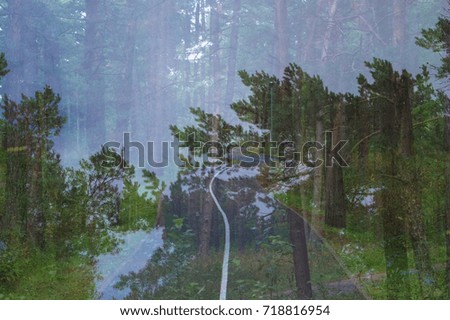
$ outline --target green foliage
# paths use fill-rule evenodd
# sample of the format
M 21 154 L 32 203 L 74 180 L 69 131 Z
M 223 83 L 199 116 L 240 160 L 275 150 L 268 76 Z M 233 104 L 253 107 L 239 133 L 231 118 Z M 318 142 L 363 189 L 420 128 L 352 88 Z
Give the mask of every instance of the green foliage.
M 431 28 L 422 30 L 422 36 L 416 38 L 416 43 L 423 48 L 430 49 L 435 52 L 444 53 L 441 57 L 441 65 L 437 69 L 439 78 L 445 78 L 449 76 L 450 72 L 450 58 L 449 54 L 450 50 L 450 20 L 445 17 L 440 17 L 434 28 Z
M 315 135 L 314 128 L 316 114 L 320 109 L 330 105 L 332 96 L 325 87 L 319 76 L 311 76 L 295 64 L 291 64 L 285 68 L 282 80 L 263 71 L 249 75 L 246 71 L 240 71 L 239 74 L 244 85 L 248 87 L 252 93 L 247 100 L 241 100 L 232 104 L 231 108 L 241 120 L 253 124 L 258 128 L 265 130 L 266 134 L 271 133 L 272 140 L 299 142 L 299 137 L 305 142 Z M 258 137 L 262 133 L 250 131 L 250 136 Z M 301 145 L 296 147 L 300 149 Z
M 0 249 L 0 283 L 2 283 L 2 286 L 6 288 L 13 286 L 20 278 L 20 270 L 18 261 L 19 257 L 18 257 L 16 252 L 12 250 L 8 249 Z
M 0 282 L 0 299 L 55 299 L 53 300 L 68 299 L 78 300 L 87 299 L 92 299 L 94 292 L 94 270 L 91 263 L 88 258 L 74 255 L 61 260 L 48 251 L 14 249 L 7 255 L 15 257 L 6 261 L 11 269 L 7 271 L 9 278 L 6 282 Z M 3 261 L 0 265 L 3 266 Z
M 1 104 L 4 119 L 3 134 L 4 139 L 3 144 L 6 148 L 6 173 L 5 203 L 6 213 L 3 218 L 3 232 L 18 229 L 24 235 L 28 233 L 28 241 L 34 242 L 40 246 L 45 246 L 45 237 L 46 219 L 53 214 L 52 206 L 56 205 L 59 192 L 53 188 L 61 186 L 57 181 L 60 177 L 59 156 L 53 152 L 53 137 L 58 135 L 66 119 L 59 115 L 59 107 L 60 97 L 54 93 L 50 87 L 46 86 L 42 92 L 37 91 L 33 97 L 22 96 L 22 103 L 16 103 L 5 96 Z
M 130 230 L 138 230 L 142 229 L 147 230 L 151 228 L 155 223 L 156 211 L 156 206 L 155 202 L 148 198 L 148 193 L 144 192 L 140 195 L 140 184 L 127 180 L 124 183 L 124 189 L 123 189 L 119 215 L 118 219 L 119 229 Z
M 7 67 L 7 61 L 6 61 L 4 53 L 0 53 L 0 78 L 5 76 L 9 71 L 10 70 L 6 69 Z
M 115 245 L 114 237 L 108 232 L 119 223 L 120 207 L 122 196 L 121 190 L 126 181 L 131 181 L 134 175 L 134 168 L 126 165 L 121 155 L 105 148 L 93 155 L 87 160 L 81 160 L 79 169 L 75 169 L 71 168 L 66 170 L 66 179 L 67 189 L 65 193 L 65 198 L 71 204 L 67 208 L 69 215 L 70 222 L 67 226 L 71 232 L 65 231 L 59 233 L 63 235 L 72 235 L 78 238 L 82 249 L 86 246 L 92 255 L 111 250 Z M 112 162 L 115 166 L 111 166 Z
M 198 167 L 202 164 L 209 164 L 206 156 L 210 156 L 208 148 L 217 147 L 214 143 L 216 142 L 220 143 L 223 149 L 232 144 L 238 145 L 243 140 L 243 128 L 239 125 L 231 125 L 223 119 L 221 115 L 214 114 L 205 112 L 199 108 L 189 108 L 193 116 L 194 114 L 196 125 L 186 126 L 181 129 L 174 125 L 170 126 L 171 133 L 180 143 L 180 147 L 187 148 L 189 152 L 186 159 L 181 155 L 182 160 L 186 162 L 189 168 Z M 228 150 L 216 150 L 219 152 L 218 157 L 223 157 Z M 202 161 L 197 161 L 195 157 L 203 157 Z
M 17 142 L 15 146 L 19 147 L 23 145 L 30 149 L 34 149 L 33 146 L 40 145 L 44 145 L 48 152 L 53 145 L 50 139 L 54 136 L 58 135 L 66 120 L 59 112 L 59 104 L 61 100 L 60 96 L 55 94 L 49 86 L 45 86 L 43 92 L 37 91 L 33 98 L 22 95 L 22 100 L 20 104 L 10 100 L 7 95 L 4 98 L 2 104 L 3 115 L 7 126 L 8 134 L 7 139 L 15 139 Z
M 157 178 L 155 173 L 145 169 L 144 168 L 143 173 L 144 181 L 146 190 L 150 191 L 150 192 L 154 198 L 154 203 L 158 203 L 166 187 L 165 181 L 161 181 Z

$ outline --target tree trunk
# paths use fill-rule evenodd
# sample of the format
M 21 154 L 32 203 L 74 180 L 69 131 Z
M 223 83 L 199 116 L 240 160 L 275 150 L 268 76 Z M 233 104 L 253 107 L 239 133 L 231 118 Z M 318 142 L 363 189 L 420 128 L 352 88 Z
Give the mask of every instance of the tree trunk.
M 200 0 L 201 5 L 200 10 L 200 24 L 201 22 L 200 28 L 203 32 L 202 36 L 206 38 L 208 37 L 208 36 L 206 32 L 206 4 L 206 0 Z M 199 83 L 201 83 L 206 80 L 207 80 L 207 64 L 206 59 L 202 59 L 199 64 L 200 64 L 200 79 Z M 201 85 L 200 85 L 198 89 L 199 93 L 198 92 L 199 100 L 199 106 L 204 107 L 206 107 L 206 90 L 203 84 Z
M 422 290 L 423 285 L 434 283 L 434 274 L 430 256 L 428 243 L 426 235 L 424 218 L 421 206 L 421 202 L 420 169 L 416 166 L 416 161 L 413 155 L 413 136 L 412 111 L 413 85 L 409 75 L 405 72 L 401 78 L 401 85 L 402 94 L 400 104 L 402 108 L 401 113 L 401 139 L 400 144 L 402 159 L 402 178 L 407 180 L 403 197 L 404 205 L 407 217 L 406 221 L 414 253 L 415 264 L 418 271 L 420 289 Z
M 319 13 L 322 6 L 322 0 L 319 0 L 315 2 L 315 4 L 310 6 L 310 10 L 307 15 L 306 24 L 307 29 L 304 31 L 306 35 L 306 40 L 303 47 L 300 41 L 299 41 L 296 52 L 297 61 L 303 64 L 307 63 L 313 60 L 314 56 L 315 41 L 317 40 L 317 35 L 318 25 L 320 22 L 320 15 Z
M 327 149 L 326 183 L 325 202 L 325 224 L 332 227 L 341 228 L 346 227 L 346 205 L 342 167 L 332 159 L 338 157 L 338 155 L 333 153 L 330 148 L 335 145 L 344 138 L 343 127 L 344 129 L 344 105 L 338 104 L 332 123 L 333 125 L 332 136 L 327 137 L 326 149 Z
M 98 150 L 101 144 L 105 142 L 105 86 L 102 73 L 104 65 L 104 56 L 103 52 L 104 38 L 102 34 L 102 29 L 101 22 L 103 18 L 103 9 L 101 1 L 91 1 L 85 0 L 86 16 L 85 47 L 84 66 L 87 84 L 85 117 L 86 121 L 87 135 L 86 139 L 89 151 L 94 152 Z
M 310 278 L 309 262 L 305 229 L 305 224 L 303 218 L 294 211 L 288 208 L 287 210 L 289 227 L 289 236 L 293 249 L 294 271 L 297 293 L 297 297 L 300 299 L 312 299 L 312 290 Z
M 445 170 L 444 174 L 445 184 L 444 190 L 445 208 L 445 217 L 446 243 L 447 253 L 446 274 L 447 290 L 448 298 L 450 298 L 450 100 L 448 96 L 445 96 L 445 108 L 444 115 L 445 113 L 444 132 L 444 141 L 445 163 Z
M 213 200 L 210 195 L 206 193 L 202 193 L 200 197 L 201 197 L 201 205 L 200 236 L 199 251 L 200 257 L 204 258 L 208 256 L 209 252 L 211 238 L 212 220 L 213 204 L 214 206 Z
M 335 29 L 335 17 L 337 10 L 337 0 L 333 0 L 333 1 L 330 8 L 328 16 L 328 22 L 326 30 L 324 37 L 321 56 L 321 60 L 322 62 L 327 60 L 330 52 L 330 46 L 332 39 L 333 32 Z
M 287 10 L 287 0 L 275 0 L 275 28 L 276 32 L 275 41 L 275 55 L 276 59 L 274 69 L 275 74 L 279 77 L 283 76 L 284 69 L 287 65 L 289 61 L 288 51 L 289 47 L 288 35 L 287 26 L 288 21 Z
M 3 211 L 0 229 L 5 232 L 16 230 L 23 227 L 23 214 L 26 217 L 28 198 L 20 199 L 20 195 L 26 194 L 27 155 L 22 152 L 8 152 L 8 148 L 13 148 L 20 147 L 24 144 L 20 140 L 17 132 L 10 126 L 6 125 L 5 132 L 6 171 L 5 207 Z M 9 25 L 7 30 L 6 55 L 8 62 L 8 67 L 16 67 L 4 80 L 4 90 L 12 100 L 19 100 L 23 89 L 24 69 L 26 62 L 23 34 L 25 29 L 24 8 L 26 1 L 20 0 L 8 0 Z M 14 122 L 14 115 L 10 113 L 12 118 L 5 117 L 6 124 Z
M 44 65 L 46 66 L 45 71 L 45 83 L 50 86 L 56 93 L 60 92 L 61 82 L 60 74 L 61 76 L 60 70 L 57 69 L 60 64 L 60 46 L 58 42 L 53 38 L 57 36 L 52 34 L 52 39 L 45 39 L 44 44 L 43 53 Z
M 126 18 L 124 31 L 125 35 L 125 40 L 123 43 L 123 61 L 122 70 L 117 85 L 116 94 L 118 94 L 118 100 L 116 112 L 116 123 L 113 129 L 116 133 L 122 134 L 136 128 L 132 128 L 131 114 L 136 113 L 135 106 L 135 94 L 133 82 L 134 70 L 135 46 L 137 26 L 136 17 L 136 4 L 135 0 L 127 0 L 126 9 Z M 122 140 L 122 135 L 117 138 Z
M 326 67 L 326 62 L 331 51 L 330 47 L 332 42 L 336 40 L 333 39 L 333 32 L 335 28 L 335 18 L 337 10 L 337 0 L 332 0 L 332 2 L 328 14 L 328 22 L 323 40 L 321 58 L 320 66 L 323 71 Z M 323 208 L 322 199 L 322 192 L 324 170 L 323 165 L 314 169 L 314 187 L 313 192 L 314 210 L 316 214 Z M 316 123 L 316 141 L 323 143 L 324 130 L 323 125 L 323 117 L 324 113 L 323 106 L 317 106 Z M 316 150 L 316 158 L 324 159 L 324 154 L 323 150 Z M 335 179 L 332 179 L 328 182 L 332 183 Z
M 191 61 L 186 57 L 183 63 L 184 67 L 184 80 L 187 90 L 185 89 L 183 93 L 185 100 L 185 108 L 192 106 L 192 97 L 190 88 L 192 87 L 191 80 Z M 192 35 L 191 26 L 192 22 L 191 21 L 192 17 L 190 15 L 186 15 L 183 22 L 183 33 L 184 47 L 185 53 L 191 47 L 192 43 Z
M 212 43 L 211 47 L 210 64 L 210 76 L 213 80 L 213 84 L 209 89 L 208 96 L 209 108 L 213 113 L 218 114 L 220 113 L 220 103 L 222 102 L 220 86 L 220 24 L 221 4 L 213 0 L 211 11 L 210 20 L 210 38 Z M 202 257 L 206 257 L 209 251 L 211 237 L 212 223 L 212 215 L 214 203 L 210 195 L 208 193 L 203 200 L 202 220 L 202 225 L 200 247 L 200 254 Z M 218 118 L 214 117 L 209 125 L 211 129 L 209 133 L 209 141 L 218 142 L 219 134 L 219 125 Z M 208 179 L 205 184 L 208 185 L 210 180 Z M 202 72 L 206 72 L 204 68 Z
M 322 165 L 314 168 L 313 192 L 314 214 L 318 214 L 322 208 L 322 195 L 323 177 L 323 173 L 324 169 Z M 323 145 L 324 139 L 323 117 L 324 113 L 322 109 L 324 107 L 317 105 L 318 110 L 316 114 L 315 125 L 315 140 Z M 323 150 L 315 150 L 315 160 L 324 159 L 324 154 Z
M 220 114 L 221 104 L 223 100 L 220 79 L 221 64 L 220 53 L 220 41 L 221 43 L 220 35 L 221 31 L 220 22 L 220 17 L 222 9 L 221 4 L 214 0 L 212 5 L 210 17 L 210 39 L 212 43 L 211 45 L 210 64 L 210 76 L 212 80 L 212 85 L 209 89 L 208 98 L 209 110 L 216 114 Z M 217 133 L 217 127 L 212 130 Z
M 392 16 L 393 30 L 392 43 L 393 47 L 397 49 L 399 54 L 398 57 L 401 59 L 405 57 L 405 49 L 406 25 L 406 0 L 393 0 L 393 18 Z
M 377 3 L 372 1 L 372 7 L 374 11 L 374 15 L 375 15 L 374 19 L 377 23 L 373 26 L 376 28 L 376 34 L 380 36 L 380 41 L 383 45 L 387 46 L 392 43 L 390 39 L 393 34 L 392 17 L 392 13 L 393 9 L 392 4 L 392 0 L 378 0 Z
M 200 39 L 201 32 L 200 15 L 201 8 L 200 3 L 200 1 L 198 1 L 195 8 L 194 29 L 194 38 L 193 45 L 196 45 Z M 194 63 L 193 68 L 193 82 L 195 83 L 199 83 L 203 80 L 200 79 L 199 72 L 199 64 L 204 63 L 201 61 L 197 62 L 199 63 Z M 193 91 L 192 102 L 193 106 L 199 106 L 200 104 L 200 97 L 199 90 L 201 89 L 195 89 L 194 93 Z
M 234 0 L 233 9 L 232 22 L 230 37 L 230 46 L 228 55 L 227 82 L 226 86 L 225 101 L 225 107 L 231 104 L 233 100 L 234 94 L 235 81 L 237 76 L 236 71 L 237 60 L 237 56 L 239 40 L 239 31 L 241 4 L 241 0 Z
M 8 61 L 8 65 L 11 71 L 4 81 L 4 90 L 13 101 L 20 101 L 22 93 L 30 97 L 38 88 L 37 85 L 36 75 L 39 74 L 38 61 L 40 54 L 39 42 L 37 38 L 37 30 L 31 26 L 30 20 L 33 10 L 33 4 L 31 1 L 17 0 L 8 0 L 8 11 L 9 24 L 7 25 L 6 56 Z
M 387 299 L 406 299 L 410 298 L 410 291 L 408 271 L 408 265 L 406 239 L 404 208 L 400 201 L 397 200 L 402 198 L 402 185 L 393 178 L 398 172 L 398 166 L 394 163 L 397 161 L 390 156 L 385 156 L 382 162 L 391 163 L 390 169 L 387 173 L 391 177 L 387 177 L 383 183 L 384 187 L 381 192 L 381 199 L 382 205 L 381 214 L 384 237 L 384 247 L 386 263 L 387 282 Z
M 28 154 L 24 151 L 18 152 L 8 151 L 8 149 L 14 149 L 22 147 L 24 143 L 18 139 L 18 133 L 9 126 L 7 124 L 5 136 L 5 148 L 7 153 L 6 158 L 6 179 L 5 202 L 5 206 L 0 227 L 3 232 L 11 232 L 13 235 L 17 230 L 21 233 L 25 233 L 28 216 L 29 201 L 27 188 L 28 182 L 29 158 Z M 7 121 L 10 119 L 4 119 Z
M 360 105 L 362 106 L 358 110 L 358 115 L 357 119 L 359 120 L 358 131 L 358 139 L 364 139 L 360 144 L 358 148 L 358 158 L 357 158 L 359 167 L 365 174 L 367 171 L 367 167 L 369 155 L 369 139 L 366 138 L 370 133 L 375 131 L 375 129 L 371 129 L 370 117 L 369 114 L 370 110 L 368 107 Z
M 343 191 L 344 186 L 342 170 L 343 169 L 339 166 L 326 167 L 327 172 L 326 177 L 326 195 L 325 199 L 326 203 L 325 210 L 325 224 L 332 227 L 339 228 L 346 228 L 346 214 L 345 195 Z
M 402 101 L 398 99 L 398 78 L 391 74 L 391 81 L 385 85 L 384 90 L 389 90 L 394 101 L 390 102 L 386 101 L 380 102 L 381 130 L 383 149 L 381 163 L 381 185 L 383 186 L 381 190 L 381 206 L 380 210 L 383 228 L 385 257 L 386 261 L 387 285 L 387 295 L 388 299 L 406 299 L 410 298 L 410 291 L 407 249 L 406 245 L 407 239 L 407 234 L 405 229 L 406 211 L 402 200 L 404 191 L 404 183 L 401 176 L 400 155 L 401 120 L 400 118 L 401 110 L 399 105 Z

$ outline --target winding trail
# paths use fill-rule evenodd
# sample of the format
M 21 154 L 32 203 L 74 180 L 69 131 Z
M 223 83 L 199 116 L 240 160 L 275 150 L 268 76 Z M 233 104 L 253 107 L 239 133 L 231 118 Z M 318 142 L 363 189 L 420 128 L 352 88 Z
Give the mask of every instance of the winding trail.
M 303 220 L 305 225 L 308 225 L 311 231 L 314 236 L 326 250 L 331 257 L 335 260 L 337 264 L 348 278 L 349 279 L 327 283 L 324 285 L 332 291 L 339 292 L 349 293 L 355 290 L 360 293 L 363 299 L 370 299 L 370 297 L 359 281 L 351 273 L 342 260 L 325 238 L 298 212 L 279 200 L 275 200 L 279 206 L 292 211 L 296 214 Z M 220 293 L 220 300 L 226 300 L 227 294 L 228 275 L 230 252 L 230 228 L 227 216 L 220 204 L 213 190 L 213 185 L 215 181 L 220 175 L 233 167 L 226 167 L 217 171 L 214 175 L 209 184 L 209 191 L 215 203 L 223 218 L 225 227 L 225 241 L 222 271 L 222 275 Z
M 209 184 L 209 190 L 212 197 L 223 218 L 225 227 L 225 241 L 223 261 L 222 268 L 222 273 L 220 293 L 220 300 L 226 300 L 227 293 L 228 275 L 228 270 L 230 250 L 230 228 L 228 220 L 226 214 L 220 205 L 213 191 L 213 184 L 215 179 L 221 174 L 229 168 L 225 167 L 225 168 L 215 173 Z

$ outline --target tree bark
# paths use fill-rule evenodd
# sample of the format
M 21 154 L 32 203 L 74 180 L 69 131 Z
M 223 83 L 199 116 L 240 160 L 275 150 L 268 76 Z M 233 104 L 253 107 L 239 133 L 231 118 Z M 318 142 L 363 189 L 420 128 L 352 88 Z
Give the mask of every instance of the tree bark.
M 327 164 L 326 168 L 325 217 L 325 224 L 332 227 L 341 228 L 346 227 L 346 206 L 344 186 L 343 173 L 342 168 L 339 164 L 334 162 L 332 159 L 337 157 L 338 155 L 331 152 L 330 147 L 336 145 L 338 141 L 343 140 L 344 136 L 343 130 L 344 126 L 344 106 L 340 103 L 334 113 L 332 136 L 332 141 L 327 141 Z
M 208 98 L 209 110 L 216 114 L 220 114 L 221 104 L 223 100 L 220 79 L 221 64 L 220 53 L 221 55 L 220 46 L 221 39 L 220 37 L 221 31 L 220 20 L 221 10 L 222 12 L 221 4 L 217 0 L 213 0 L 210 17 L 210 38 L 212 43 L 211 47 L 210 62 L 210 76 L 212 80 L 212 85 L 209 89 Z M 213 128 L 213 131 L 217 132 L 217 128 Z
M 275 41 L 275 55 L 276 59 L 274 69 L 275 74 L 280 78 L 283 74 L 284 68 L 287 67 L 289 60 L 289 56 L 288 54 L 289 44 L 287 26 L 288 21 L 287 8 L 287 0 L 275 0 L 275 28 L 276 32 Z
M 313 185 L 313 198 L 314 208 L 313 212 L 317 215 L 321 211 L 322 207 L 322 196 L 323 176 L 324 168 L 322 164 L 321 166 L 314 168 Z M 316 114 L 315 123 L 315 140 L 323 145 L 324 139 L 323 117 L 324 115 L 323 106 L 317 105 L 318 110 Z M 315 160 L 324 160 L 324 154 L 323 150 L 315 150 Z
M 186 57 L 183 63 L 184 67 L 184 81 L 188 89 L 183 92 L 185 100 L 185 107 L 192 107 L 192 97 L 190 87 L 191 89 L 191 62 Z M 192 19 L 191 15 L 187 14 L 183 22 L 183 33 L 184 47 L 185 53 L 191 47 L 192 43 L 191 19 Z
M 126 9 L 126 18 L 124 31 L 125 39 L 123 43 L 123 64 L 116 91 L 118 95 L 118 101 L 116 113 L 116 118 L 117 118 L 114 131 L 119 133 L 128 132 L 133 129 L 132 126 L 132 119 L 136 119 L 139 115 L 131 116 L 136 113 L 135 106 L 134 75 L 135 47 L 137 26 L 136 11 L 136 4 L 135 0 L 127 0 Z
M 401 86 L 400 90 L 402 91 L 400 105 L 402 109 L 400 113 L 401 119 L 401 139 L 400 144 L 402 159 L 402 174 L 407 181 L 403 194 L 407 218 L 406 221 L 414 253 L 415 264 L 418 271 L 420 290 L 424 285 L 434 283 L 434 274 L 429 251 L 430 252 L 426 235 L 424 218 L 421 206 L 421 198 L 420 173 L 413 155 L 413 135 L 412 112 L 413 86 L 410 75 L 404 72 L 401 78 Z
M 305 30 L 306 38 L 307 38 L 303 47 L 300 42 L 298 43 L 296 56 L 298 61 L 302 63 L 307 63 L 313 60 L 314 56 L 315 42 L 317 39 L 317 35 L 318 25 L 320 21 L 319 14 L 320 10 L 322 6 L 322 0 L 318 0 L 315 4 L 310 6 L 310 10 L 307 15 L 306 25 L 307 29 Z
M 307 242 L 305 230 L 305 224 L 303 218 L 299 216 L 296 212 L 290 209 L 287 209 L 289 228 L 289 236 L 293 249 L 294 271 L 297 293 L 297 297 L 300 299 L 312 299 L 312 290 L 310 278 L 309 259 L 308 257 Z
M 392 13 L 393 9 L 391 0 L 378 0 L 378 3 L 372 2 L 372 7 L 374 11 L 375 18 L 376 24 L 375 22 L 376 34 L 380 36 L 380 41 L 383 45 L 387 46 L 392 43 L 391 38 L 393 34 L 392 17 Z
M 406 34 L 406 4 L 405 0 L 393 0 L 393 28 L 392 45 L 399 50 L 400 58 L 404 56 L 404 46 Z
M 324 37 L 321 55 L 321 61 L 326 61 L 329 55 L 330 49 L 330 44 L 332 40 L 333 31 L 335 30 L 335 17 L 337 10 L 337 0 L 333 0 L 333 1 L 330 8 L 328 16 L 328 22 L 326 30 Z
M 36 76 L 38 73 L 38 60 L 40 56 L 39 45 L 37 37 L 37 30 L 31 26 L 29 20 L 34 13 L 33 3 L 29 1 L 19 0 L 8 0 L 8 13 L 9 23 L 7 27 L 6 56 L 8 60 L 8 64 L 11 71 L 5 79 L 4 88 L 10 98 L 15 101 L 20 101 L 22 93 L 30 97 L 37 89 L 36 82 Z
M 206 0 L 200 0 L 201 5 L 200 8 L 200 30 L 204 32 L 201 35 L 206 38 L 208 37 L 208 36 L 206 32 Z M 206 90 L 204 86 L 205 85 L 200 85 L 198 89 L 199 102 L 199 106 L 205 107 L 207 105 L 206 100 Z M 207 79 L 207 64 L 206 59 L 202 59 L 199 64 L 200 66 L 200 80 L 199 82 L 201 83 Z
M 444 112 L 445 116 L 444 125 L 444 139 L 445 165 L 444 177 L 445 181 L 444 193 L 445 205 L 445 219 L 446 241 L 447 255 L 446 272 L 447 294 L 450 299 L 450 100 L 448 96 L 445 96 L 445 108 Z
M 387 291 L 388 299 L 406 299 L 410 298 L 410 288 L 408 272 L 408 262 L 406 242 L 407 242 L 407 235 L 405 227 L 406 214 L 404 204 L 402 200 L 404 189 L 404 183 L 401 176 L 400 153 L 401 121 L 400 117 L 401 111 L 399 105 L 401 101 L 398 96 L 398 79 L 394 74 L 390 74 L 391 81 L 385 84 L 384 90 L 388 91 L 393 100 L 392 102 L 380 101 L 381 131 L 383 148 L 382 159 L 381 194 L 381 206 L 380 210 L 383 228 L 385 257 L 386 261 L 387 285 Z
M 105 142 L 105 86 L 103 77 L 104 57 L 103 49 L 104 41 L 102 34 L 102 27 L 101 27 L 103 7 L 101 1 L 93 1 L 85 0 L 86 16 L 85 47 L 84 66 L 87 84 L 86 97 L 86 107 L 85 114 L 87 133 L 87 142 L 89 151 L 94 152 L 98 150 L 101 144 Z
M 236 71 L 237 60 L 237 56 L 239 41 L 239 31 L 241 4 L 241 0 L 234 0 L 233 7 L 232 23 L 230 37 L 230 44 L 228 61 L 227 76 L 227 80 L 225 98 L 225 107 L 231 104 L 233 100 L 234 94 L 235 82 L 237 76 Z
M 200 236 L 199 251 L 200 257 L 204 258 L 208 257 L 210 245 L 211 240 L 212 220 L 212 215 L 214 203 L 210 195 L 206 193 L 201 193 L 201 207 Z

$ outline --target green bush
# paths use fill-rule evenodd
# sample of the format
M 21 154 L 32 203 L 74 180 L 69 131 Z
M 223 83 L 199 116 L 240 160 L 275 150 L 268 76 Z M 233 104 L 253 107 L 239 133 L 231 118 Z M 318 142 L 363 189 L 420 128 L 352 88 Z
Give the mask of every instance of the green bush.
M 18 262 L 18 255 L 12 250 L 7 249 L 0 251 L 0 285 L 8 288 L 14 285 L 19 280 L 20 276 L 20 270 Z

